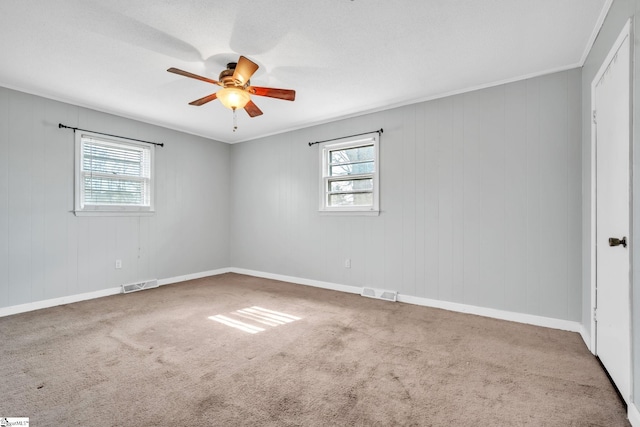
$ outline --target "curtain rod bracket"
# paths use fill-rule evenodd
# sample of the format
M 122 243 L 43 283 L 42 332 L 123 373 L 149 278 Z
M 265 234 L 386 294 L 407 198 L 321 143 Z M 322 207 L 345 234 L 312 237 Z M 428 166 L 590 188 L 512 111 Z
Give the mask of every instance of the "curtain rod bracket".
M 106 136 L 108 136 L 125 139 L 129 140 L 134 141 L 150 144 L 157 146 L 164 147 L 164 143 L 158 143 L 132 138 L 109 134 L 101 132 L 93 131 L 85 129 L 78 128 L 76 127 L 67 126 L 61 123 L 59 123 L 58 127 L 61 128 L 71 129 L 75 132 L 74 133 L 78 130 L 88 132 L 90 132 Z
M 340 139 L 348 138 L 358 136 L 365 135 L 371 133 L 377 132 L 379 135 L 383 133 L 383 127 L 378 130 L 372 131 L 346 136 L 335 138 L 319 141 L 313 142 L 309 142 L 308 145 L 311 146 L 325 142 L 332 141 Z

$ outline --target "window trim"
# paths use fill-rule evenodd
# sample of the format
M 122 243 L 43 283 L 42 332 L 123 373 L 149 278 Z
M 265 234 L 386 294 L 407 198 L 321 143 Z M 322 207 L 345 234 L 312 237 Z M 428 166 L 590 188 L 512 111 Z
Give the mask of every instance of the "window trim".
M 74 206 L 74 214 L 77 216 L 150 216 L 155 214 L 155 146 L 151 144 L 129 140 L 129 139 L 112 136 L 106 137 L 104 135 L 87 131 L 75 131 L 75 138 Z M 82 195 L 82 184 L 83 140 L 85 138 L 89 138 L 109 144 L 114 144 L 146 149 L 149 150 L 150 161 L 149 194 L 149 206 L 113 205 L 84 205 Z
M 342 215 L 375 216 L 379 215 L 379 135 L 376 131 L 371 133 L 333 141 L 324 142 L 319 145 L 319 158 L 320 166 L 319 189 L 319 213 L 325 215 L 334 215 L 338 214 Z M 374 172 L 365 174 L 339 176 L 329 177 L 329 152 L 337 149 L 354 148 L 373 144 L 374 150 Z M 372 178 L 373 182 L 373 188 L 371 192 L 373 197 L 373 203 L 369 206 L 328 206 L 327 201 L 329 193 L 329 184 L 332 179 L 337 177 L 344 178 L 348 177 L 352 179 Z

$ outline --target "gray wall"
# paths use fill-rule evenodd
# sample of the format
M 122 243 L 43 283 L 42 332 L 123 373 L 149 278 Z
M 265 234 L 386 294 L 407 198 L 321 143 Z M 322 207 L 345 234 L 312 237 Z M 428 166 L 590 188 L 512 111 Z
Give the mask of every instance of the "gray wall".
M 100 290 L 150 278 L 170 278 L 229 266 L 229 145 L 6 89 L 0 87 L 0 307 L 4 307 Z M 165 147 L 156 150 L 156 215 L 151 217 L 77 217 L 73 215 L 74 169 L 74 136 L 71 130 L 58 129 L 58 122 L 71 126 L 166 143 Z M 114 259 L 122 259 L 123 269 L 114 269 Z
M 583 67 L 582 87 L 583 101 L 583 161 L 583 231 L 584 239 L 582 260 L 583 260 L 582 288 L 583 310 L 583 326 L 590 331 L 591 286 L 590 279 L 591 259 L 590 255 L 591 241 L 590 237 L 591 211 L 591 120 L 591 84 L 596 74 L 628 19 L 634 18 L 634 32 L 635 37 L 633 57 L 638 58 L 640 53 L 637 21 L 640 17 L 640 0 L 614 0 L 607 17 Z M 640 402 L 640 254 L 633 242 L 640 242 L 640 149 L 640 110 L 638 102 L 640 98 L 640 68 L 635 66 L 633 80 L 633 117 L 632 178 L 633 194 L 632 243 L 632 338 L 633 364 L 632 371 L 634 375 L 633 383 L 634 402 Z
M 581 165 L 581 69 L 577 69 L 337 122 L 231 146 L 232 174 L 231 266 L 240 268 L 348 285 L 393 289 L 405 294 L 574 321 L 581 321 Z M 384 128 L 381 143 L 381 216 L 373 217 L 322 216 L 318 214 L 318 146 L 308 147 L 307 142 L 374 130 Z M 343 268 L 345 257 L 352 259 L 352 269 Z

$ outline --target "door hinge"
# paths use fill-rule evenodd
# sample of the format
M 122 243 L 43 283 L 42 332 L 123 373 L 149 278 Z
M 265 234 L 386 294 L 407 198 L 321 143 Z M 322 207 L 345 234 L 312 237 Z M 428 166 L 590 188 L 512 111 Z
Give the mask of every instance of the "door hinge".
M 597 309 L 595 306 L 593 309 L 593 318 L 596 323 L 597 321 Z
M 593 110 L 592 113 L 592 119 L 594 124 L 597 124 L 597 115 L 596 110 Z

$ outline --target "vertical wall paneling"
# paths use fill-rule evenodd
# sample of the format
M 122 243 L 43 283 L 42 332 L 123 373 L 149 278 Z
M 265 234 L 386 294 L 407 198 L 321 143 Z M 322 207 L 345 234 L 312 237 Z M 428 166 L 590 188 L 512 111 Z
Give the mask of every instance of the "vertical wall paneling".
M 575 213 L 581 209 L 582 197 L 582 177 L 581 157 L 578 153 L 582 151 L 581 109 L 574 107 L 582 103 L 581 88 L 581 70 L 577 69 L 569 71 L 567 94 L 568 98 L 567 109 L 568 131 L 567 136 L 568 145 L 567 172 L 567 204 L 566 219 L 568 236 L 566 248 L 567 254 L 567 282 L 568 318 L 582 318 L 582 298 L 575 298 L 576 293 L 581 293 L 581 267 L 581 251 L 576 242 L 582 242 L 582 233 L 581 222 Z
M 452 223 L 453 225 L 450 238 L 452 246 L 452 278 L 451 301 L 464 301 L 464 295 L 464 184 L 465 180 L 464 157 L 464 148 L 465 144 L 464 135 L 464 99 L 461 95 L 453 98 L 452 143 L 451 153 L 452 205 Z
M 567 73 L 550 75 L 540 87 L 541 105 L 547 106 L 541 109 L 540 141 L 541 169 L 540 181 L 541 185 L 541 203 L 548 208 L 540 211 L 541 225 L 540 236 L 541 250 L 546 257 L 541 269 L 541 296 L 544 301 L 543 314 L 552 317 L 567 317 L 568 303 L 566 290 L 567 274 L 567 249 L 568 239 L 567 220 L 568 147 L 567 143 L 568 127 Z
M 3 88 L 0 88 L 0 307 L 9 305 L 9 197 L 9 165 L 10 161 L 9 138 L 9 92 Z
M 424 197 L 425 209 L 425 216 L 421 219 L 424 223 L 424 242 L 425 250 L 423 259 L 425 280 L 423 284 L 419 284 L 422 289 L 418 288 L 417 296 L 439 299 L 438 291 L 439 269 L 439 243 L 440 235 L 438 227 L 439 219 L 439 168 L 438 145 L 438 101 L 425 104 L 424 117 L 425 137 L 422 143 L 425 147 L 424 167 L 424 193 L 420 196 Z
M 147 278 L 154 278 L 151 266 L 151 259 L 150 255 L 152 246 L 151 237 L 152 233 L 151 226 L 152 218 L 148 217 L 136 217 L 139 234 L 139 240 L 137 250 L 136 272 L 135 273 L 136 277 Z
M 393 289 L 403 294 L 570 320 L 579 320 L 579 265 L 573 259 L 565 241 L 551 247 L 555 237 L 581 239 L 568 231 L 567 218 L 579 216 L 579 195 L 570 195 L 579 181 L 580 135 L 576 130 L 580 98 L 576 95 L 581 70 L 570 70 L 506 85 L 384 111 L 244 143 L 232 147 L 234 192 L 231 262 L 234 267 L 349 285 Z M 319 215 L 317 211 L 319 169 L 317 148 L 312 153 L 296 148 L 290 141 L 314 141 L 383 127 L 381 142 L 381 214 L 377 217 Z M 275 158 L 284 170 L 272 172 L 262 166 Z M 343 267 L 346 257 L 353 261 L 350 270 Z M 318 260 L 315 264 L 308 262 L 308 253 Z M 299 232 L 291 232 L 300 222 Z
M 352 220 L 350 224 L 352 239 L 352 249 L 349 256 L 351 260 L 351 268 L 349 269 L 350 277 L 349 285 L 358 286 L 368 283 L 367 272 L 370 260 L 366 255 L 366 250 L 365 243 L 367 239 L 367 229 L 371 221 L 354 221 Z
M 464 173 L 464 200 L 463 209 L 464 213 L 462 226 L 464 239 L 463 266 L 464 293 L 462 302 L 470 304 L 478 300 L 481 293 L 480 284 L 480 263 L 481 241 L 480 237 L 481 225 L 479 218 L 479 210 L 482 202 L 481 193 L 481 165 L 480 161 L 481 149 L 479 141 L 479 96 L 477 92 L 462 95 L 464 100 L 463 111 L 463 122 L 464 148 L 462 162 Z
M 274 217 L 280 225 L 276 228 L 282 231 L 282 235 L 276 235 L 272 236 L 276 249 L 276 253 L 281 254 L 275 261 L 276 268 L 280 271 L 289 271 L 291 262 L 290 255 L 291 255 L 289 242 L 291 238 L 291 224 L 289 216 L 288 203 L 291 200 L 290 195 L 290 188 L 288 179 L 291 172 L 291 164 L 289 160 L 292 156 L 288 135 L 284 135 L 278 143 L 283 148 L 276 151 L 277 155 L 275 166 L 277 175 L 277 180 L 275 189 L 276 203 L 274 213 Z
M 505 86 L 505 93 L 505 203 L 505 257 L 504 261 L 505 271 L 505 306 L 514 307 L 520 312 L 526 311 L 527 293 L 526 280 L 523 280 L 522 272 L 526 271 L 527 265 L 526 248 L 522 247 L 522 242 L 527 233 L 527 193 L 521 190 L 527 187 L 526 174 L 527 151 L 526 140 L 526 105 L 527 93 L 526 82 L 518 82 Z M 524 248 L 524 256 L 515 249 Z
M 33 130 L 32 123 L 33 98 L 13 91 L 10 95 L 9 120 L 10 125 L 9 132 L 9 156 L 11 160 L 8 165 L 9 175 L 9 201 L 8 205 L 9 219 L 9 303 L 11 305 L 26 303 L 31 301 L 31 248 L 32 234 L 31 223 L 34 212 L 32 208 L 33 182 L 33 173 L 27 165 L 31 164 Z
M 299 155 L 296 151 L 292 137 L 289 133 L 286 137 L 286 145 L 285 168 L 282 178 L 281 176 L 282 183 L 286 188 L 286 197 L 281 203 L 283 207 L 285 215 L 284 219 L 289 225 L 286 229 L 286 236 L 281 243 L 286 249 L 286 256 L 285 260 L 287 275 L 293 276 L 296 269 L 294 267 L 295 263 L 293 258 L 295 237 L 299 228 L 299 216 L 293 214 L 299 201 L 296 195 L 300 193 L 296 190 L 299 173 L 297 169 L 300 163 L 295 160 Z
M 438 257 L 438 298 L 444 300 L 451 301 L 453 296 L 453 267 L 454 243 L 453 239 L 454 231 L 454 165 L 456 161 L 453 156 L 453 131 L 454 127 L 453 98 L 446 98 L 438 101 L 437 126 L 437 134 L 436 138 L 438 166 L 438 232 L 439 236 L 437 249 Z
M 527 225 L 527 230 L 524 243 L 526 252 L 526 260 L 527 266 L 524 279 L 526 283 L 527 305 L 527 312 L 540 312 L 541 298 L 540 294 L 541 260 L 542 256 L 541 243 L 539 237 L 541 233 L 540 219 L 541 205 L 541 166 L 540 147 L 541 143 L 540 132 L 540 110 L 541 110 L 539 89 L 541 84 L 540 80 L 530 80 L 526 82 L 527 88 L 527 98 L 528 102 L 526 107 L 527 121 L 525 130 L 526 148 L 526 183 L 527 205 L 526 213 Z
M 504 300 L 505 244 L 505 171 L 504 130 L 505 126 L 504 117 L 504 85 L 482 91 L 480 101 L 483 106 L 480 111 L 479 136 L 479 143 L 481 147 L 480 161 L 482 165 L 481 176 L 481 191 L 480 224 L 481 222 L 480 237 L 483 248 L 480 253 L 480 277 L 482 292 L 478 298 L 479 305 L 499 308 L 503 308 Z
M 416 204 L 417 195 L 416 188 L 416 172 L 417 168 L 416 161 L 416 108 L 403 108 L 403 121 L 402 126 L 404 130 L 402 148 L 402 184 L 400 190 L 402 194 L 403 205 L 402 216 L 402 234 L 403 238 L 402 249 L 402 277 L 403 289 L 405 293 L 411 294 L 415 294 L 416 284 Z
M 427 171 L 423 165 L 426 157 L 426 144 L 424 143 L 426 134 L 425 105 L 423 102 L 415 106 L 415 156 L 413 160 L 414 164 L 415 176 L 415 244 L 414 249 L 416 262 L 415 265 L 415 280 L 413 288 L 409 289 L 410 295 L 418 295 L 423 291 L 426 280 L 425 266 L 426 250 L 425 237 L 426 229 L 424 220 L 427 207 L 425 198 L 426 178 Z
M 31 219 L 31 292 L 30 296 L 31 300 L 44 300 L 46 294 L 42 283 L 46 282 L 44 253 L 45 249 L 44 240 L 46 231 L 45 226 L 45 211 L 46 207 L 45 198 L 49 172 L 49 165 L 46 161 L 45 153 L 47 140 L 46 135 L 46 126 L 44 122 L 46 103 L 34 102 L 31 119 L 29 127 L 33 130 L 31 143 L 32 147 L 31 169 L 39 172 L 32 175 L 32 196 L 30 209 L 33 213 Z

